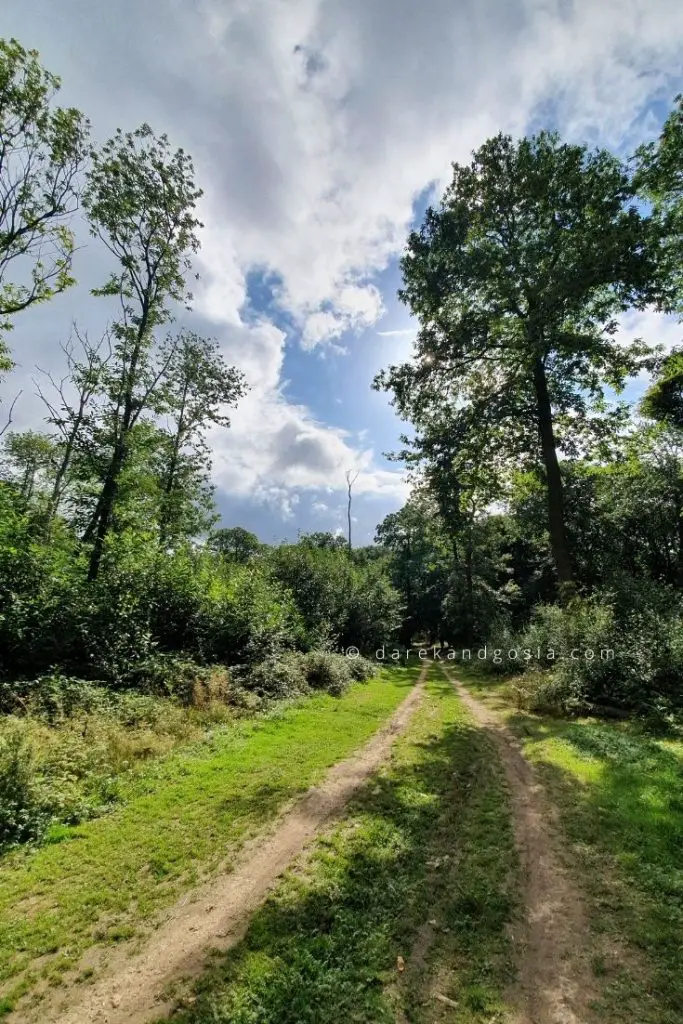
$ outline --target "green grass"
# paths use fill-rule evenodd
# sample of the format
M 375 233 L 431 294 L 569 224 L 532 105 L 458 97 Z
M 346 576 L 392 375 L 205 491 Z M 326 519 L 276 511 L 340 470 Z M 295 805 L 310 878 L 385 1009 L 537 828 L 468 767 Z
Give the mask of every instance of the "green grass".
M 631 1020 L 646 1024 L 673 1024 L 683 1019 L 683 741 L 649 735 L 637 722 L 606 722 L 593 719 L 565 720 L 519 713 L 506 700 L 506 685 L 484 676 L 458 670 L 472 691 L 506 713 L 508 723 L 522 740 L 526 755 L 536 764 L 547 789 L 560 810 L 560 823 L 569 838 L 582 883 L 588 897 L 596 942 L 593 967 L 605 986 L 604 1016 L 616 1021 Z
M 341 824 L 320 840 L 306 868 L 290 873 L 253 919 L 245 939 L 229 953 L 221 955 L 173 1020 L 187 1024 L 315 1024 L 449 1021 L 472 1024 L 502 1019 L 504 989 L 514 976 L 507 926 L 514 914 L 517 888 L 516 857 L 501 770 L 486 734 L 475 728 L 449 683 L 430 682 L 425 699 L 396 743 L 390 763 L 366 785 Z M 457 1010 L 434 997 L 436 993 L 457 1004 Z M 397 957 L 405 960 L 405 971 L 397 971 Z
M 74 966 L 87 947 L 128 938 L 158 910 L 172 903 L 183 890 L 230 859 L 246 838 L 270 821 L 286 801 L 316 782 L 332 764 L 351 753 L 374 733 L 407 694 L 418 670 L 394 669 L 365 684 L 356 684 L 341 699 L 319 694 L 260 719 L 238 723 L 218 731 L 210 742 L 167 757 L 136 783 L 127 803 L 103 818 L 59 830 L 51 843 L 33 852 L 17 851 L 0 862 L 0 1013 L 9 1011 L 20 995 L 31 988 L 41 975 L 57 982 L 63 973 Z

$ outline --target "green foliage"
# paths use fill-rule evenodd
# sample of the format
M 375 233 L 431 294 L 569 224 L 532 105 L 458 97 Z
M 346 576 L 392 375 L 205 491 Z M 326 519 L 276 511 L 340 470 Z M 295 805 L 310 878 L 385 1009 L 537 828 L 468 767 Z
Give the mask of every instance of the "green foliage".
M 258 539 L 256 535 L 241 527 L 232 527 L 230 528 L 222 528 L 214 531 L 209 538 L 208 545 L 210 549 L 229 559 L 246 564 L 255 556 L 264 550 L 264 546 Z
M 76 242 L 68 222 L 78 206 L 79 174 L 86 155 L 89 125 L 84 115 L 74 108 L 53 107 L 53 100 L 60 87 L 59 78 L 41 66 L 38 51 L 25 49 L 16 39 L 0 39 L 0 135 L 2 142 L 0 189 L 0 334 L 11 328 L 13 315 L 36 303 L 43 302 L 74 284 L 70 266 Z M 20 283 L 9 281 L 7 275 L 15 260 Z
M 228 695 L 225 679 L 206 681 L 208 670 L 184 665 L 185 692 L 179 684 L 176 700 L 133 691 L 118 693 L 91 682 L 59 675 L 0 685 L 0 709 L 8 716 L 0 721 L 0 848 L 15 843 L 38 842 L 61 824 L 75 824 L 106 812 L 124 795 L 127 780 L 149 761 L 166 754 L 176 746 L 202 737 L 207 729 L 231 717 L 224 702 Z M 148 686 L 158 684 L 149 666 Z M 181 705 L 194 705 L 189 710 Z
M 641 403 L 641 410 L 645 416 L 683 431 L 683 349 L 673 349 L 661 362 L 658 375 L 654 384 L 650 387 Z
M 43 801 L 36 777 L 34 756 L 18 730 L 4 729 L 0 736 L 0 852 L 16 843 L 34 842 L 42 838 L 49 820 L 49 815 Z
M 411 234 L 402 264 L 404 287 L 400 294 L 420 323 L 413 360 L 379 375 L 375 385 L 391 392 L 398 412 L 419 430 L 415 445 L 435 473 L 449 470 L 459 483 L 470 453 L 481 471 L 493 451 L 496 470 L 524 464 L 541 467 L 547 500 L 546 517 L 559 584 L 570 586 L 573 573 L 567 544 L 562 481 L 558 455 L 563 449 L 560 423 L 595 414 L 601 424 L 605 385 L 620 391 L 626 378 L 637 371 L 646 348 L 635 342 L 629 349 L 615 342 L 616 314 L 649 293 L 654 269 L 653 236 L 633 203 L 634 193 L 625 168 L 611 153 L 563 143 L 555 133 L 543 132 L 516 142 L 500 133 L 478 149 L 469 165 L 453 164 L 453 179 L 438 209 L 428 209 L 422 229 Z
M 237 677 L 239 683 L 246 689 L 265 699 L 282 699 L 298 696 L 310 692 L 307 676 L 305 656 L 295 652 L 281 654 L 278 658 L 269 658 L 251 667 L 245 675 Z
M 389 580 L 387 563 L 378 560 L 358 561 L 342 546 L 317 545 L 304 537 L 299 544 L 282 545 L 271 552 L 268 561 L 276 578 L 294 595 L 302 618 L 301 645 L 309 649 L 338 644 L 343 647 L 354 646 L 369 651 L 392 639 L 400 623 L 400 597 Z
M 664 307 L 683 313 L 683 95 L 678 95 L 676 99 L 674 108 L 666 119 L 658 140 L 639 147 L 635 157 L 635 184 L 643 198 L 652 204 L 654 225 L 660 236 L 662 243 L 659 253 L 659 300 Z
M 356 681 L 365 682 L 377 675 L 378 671 L 378 666 L 377 662 L 361 656 L 356 658 L 347 657 L 348 667 L 351 678 Z
M 303 669 L 309 686 L 315 690 L 325 690 L 333 696 L 341 696 L 351 683 L 353 678 L 349 663 L 353 660 L 340 655 L 324 652 L 309 651 L 303 658 Z
M 533 674 L 519 686 L 526 706 L 533 710 L 560 710 L 572 713 L 598 710 L 608 714 L 616 708 L 659 719 L 683 711 L 683 700 L 680 682 L 683 677 L 683 601 L 673 589 L 625 575 L 614 579 L 612 588 L 589 599 L 575 599 L 568 607 L 538 606 L 528 627 L 521 635 L 506 637 L 504 646 L 519 650 L 519 660 L 506 663 L 507 671 L 518 671 L 524 660 L 523 652 L 528 652 L 527 664 Z

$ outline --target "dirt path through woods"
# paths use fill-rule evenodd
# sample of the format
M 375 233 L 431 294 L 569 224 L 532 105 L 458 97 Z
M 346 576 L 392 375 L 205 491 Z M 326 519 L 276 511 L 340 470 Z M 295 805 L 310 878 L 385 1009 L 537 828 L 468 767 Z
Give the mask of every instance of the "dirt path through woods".
M 90 986 L 72 983 L 46 995 L 36 1007 L 19 1008 L 9 1018 L 13 1024 L 53 1024 L 143 1024 L 169 1013 L 175 1003 L 165 992 L 171 983 L 196 977 L 206 968 L 208 950 L 228 950 L 245 935 L 250 916 L 265 899 L 280 875 L 309 844 L 325 824 L 341 813 L 349 800 L 388 757 L 395 738 L 405 729 L 421 697 L 427 670 L 425 666 L 416 685 L 388 721 L 359 752 L 332 767 L 324 779 L 277 819 L 269 835 L 253 840 L 244 846 L 231 873 L 219 876 L 185 896 L 164 917 L 140 954 L 132 955 L 124 949 L 106 952 L 102 975 Z
M 491 737 L 503 766 L 509 790 L 516 844 L 521 863 L 523 883 L 524 918 L 520 933 L 514 932 L 515 945 L 519 947 L 519 986 L 512 994 L 515 1024 L 589 1024 L 596 1019 L 589 1005 L 595 997 L 595 982 L 585 961 L 585 953 L 588 947 L 588 930 L 581 893 L 571 881 L 558 853 L 557 841 L 550 827 L 551 811 L 533 768 L 523 755 L 520 744 L 498 717 L 470 694 L 460 681 L 444 668 L 445 674 L 476 721 Z

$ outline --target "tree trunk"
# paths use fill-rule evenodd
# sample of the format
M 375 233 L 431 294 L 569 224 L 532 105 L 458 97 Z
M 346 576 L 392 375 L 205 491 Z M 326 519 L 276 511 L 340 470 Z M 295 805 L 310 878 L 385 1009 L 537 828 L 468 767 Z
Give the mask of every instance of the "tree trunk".
M 677 534 L 678 545 L 677 560 L 677 586 L 683 589 L 683 477 L 680 477 L 677 483 L 676 494 Z
M 128 455 L 128 437 L 141 410 L 134 410 L 134 390 L 149 318 L 149 301 L 145 298 L 133 348 L 128 366 L 123 366 L 121 391 L 117 401 L 117 417 L 122 404 L 123 407 L 116 440 L 93 522 L 87 533 L 94 534 L 94 543 L 89 564 L 88 579 L 91 583 L 97 578 L 104 548 L 104 542 L 112 524 L 113 514 L 118 492 L 120 476 L 125 466 Z
M 89 563 L 88 574 L 88 579 L 91 583 L 97 578 L 104 548 L 104 543 L 111 524 L 112 515 L 118 491 L 118 481 L 125 459 L 124 447 L 120 442 L 113 455 L 104 483 L 98 504 L 99 512 L 94 533 L 94 542 Z
M 548 514 L 548 522 L 552 551 L 561 592 L 573 586 L 573 574 L 566 536 L 563 487 L 554 434 L 552 410 L 548 390 L 544 362 L 539 358 L 534 363 L 534 382 L 536 394 L 539 434 L 546 479 Z
M 56 515 L 61 501 L 78 435 L 83 421 L 83 412 L 84 404 L 81 400 L 81 406 L 65 444 L 63 457 L 55 477 L 46 515 L 45 536 L 49 540 L 53 521 Z
M 473 542 L 471 528 L 470 524 L 465 550 L 466 605 L 465 620 L 466 642 L 469 646 L 473 643 L 474 609 L 473 561 Z
M 174 438 L 171 456 L 161 506 L 159 529 L 160 545 L 165 545 L 167 541 L 172 518 L 171 507 L 172 496 L 175 489 L 178 466 L 182 441 L 185 433 L 185 410 L 187 398 L 187 383 L 184 388 L 176 431 Z

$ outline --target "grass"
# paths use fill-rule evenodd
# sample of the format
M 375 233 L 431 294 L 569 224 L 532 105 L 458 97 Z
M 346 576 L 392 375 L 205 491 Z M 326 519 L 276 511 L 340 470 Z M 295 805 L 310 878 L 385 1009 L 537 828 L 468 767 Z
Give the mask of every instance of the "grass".
M 55 983 L 77 963 L 86 948 L 126 939 L 201 877 L 227 862 L 247 837 L 262 828 L 288 800 L 318 780 L 326 769 L 365 742 L 404 698 L 418 671 L 394 669 L 365 684 L 356 684 L 340 699 L 320 694 L 256 720 L 238 723 L 217 731 L 211 741 L 160 760 L 135 782 L 127 803 L 105 817 L 53 832 L 51 843 L 35 851 L 16 851 L 0 862 L 0 1013 L 10 1012 L 19 997 L 37 984 L 41 977 Z
M 231 953 L 221 955 L 174 1018 L 179 1024 L 316 1024 L 449 1021 L 470 1024 L 500 1020 L 504 1007 L 503 991 L 515 975 L 507 926 L 515 914 L 517 886 L 516 857 L 501 770 L 486 735 L 473 724 L 449 683 L 430 682 L 424 701 L 396 743 L 388 766 L 371 780 L 350 807 L 344 822 L 321 838 L 307 864 L 290 873 L 253 919 L 245 939 Z
M 522 740 L 526 756 L 536 764 L 547 790 L 560 811 L 560 825 L 571 841 L 572 854 L 588 899 L 596 943 L 592 964 L 605 989 L 604 1017 L 614 1021 L 633 1020 L 645 1024 L 672 1024 L 683 1020 L 683 742 L 649 734 L 637 722 L 607 722 L 594 719 L 566 720 L 522 713 L 510 706 L 504 683 L 460 668 L 459 674 L 477 695 L 505 712 L 508 724 Z
M 53 719 L 30 711 L 22 716 L 0 715 L 0 856 L 20 840 L 38 843 L 50 829 L 59 835 L 64 824 L 73 825 L 109 812 L 115 804 L 124 801 L 137 776 L 148 770 L 150 762 L 167 755 L 173 750 L 210 737 L 213 730 L 237 717 L 233 709 L 218 701 L 205 708 L 183 707 L 171 699 L 128 693 L 103 695 L 95 708 L 80 709 Z M 11 805 L 15 809 L 13 818 L 10 814 Z

